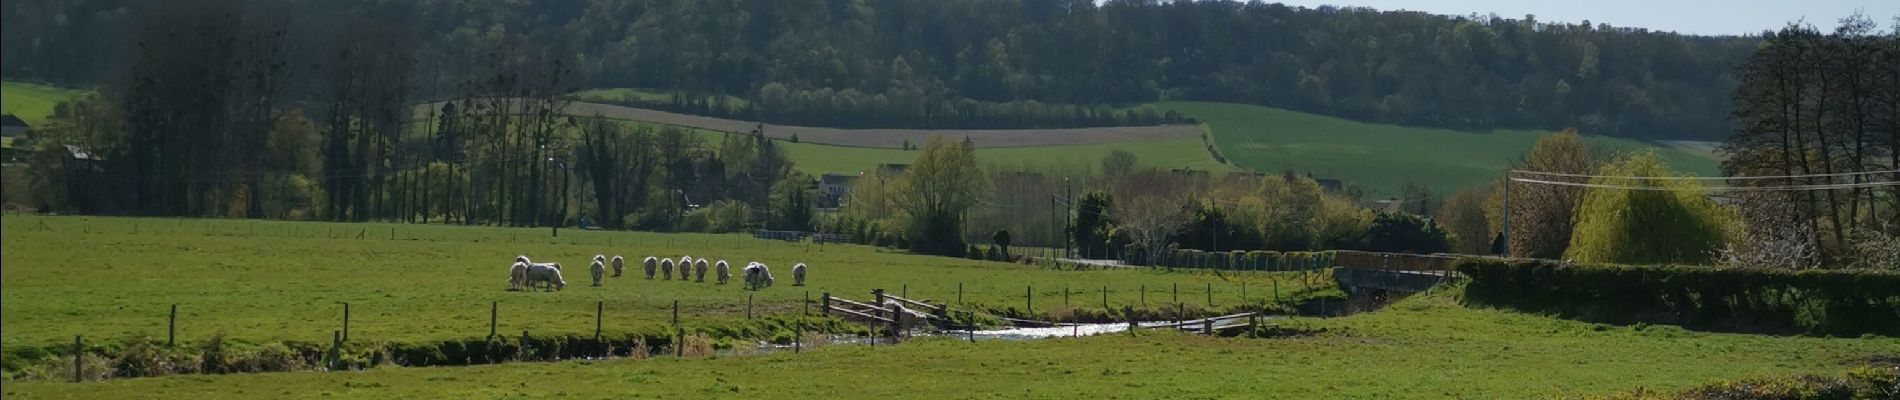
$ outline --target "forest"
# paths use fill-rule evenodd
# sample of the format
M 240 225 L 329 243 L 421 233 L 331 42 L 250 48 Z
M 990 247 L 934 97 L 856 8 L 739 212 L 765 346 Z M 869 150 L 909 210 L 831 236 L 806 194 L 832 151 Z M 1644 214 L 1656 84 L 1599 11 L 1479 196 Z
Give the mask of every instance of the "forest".
M 1760 37 L 1699 37 L 1573 21 L 1539 21 L 1536 17 L 1454 16 L 1327 7 L 1312 9 L 1259 2 L 1120 0 L 718 0 L 530 0 L 320 1 L 312 0 L 246 0 L 251 4 L 297 16 L 284 31 L 289 69 L 311 69 L 335 58 L 320 51 L 332 30 L 360 28 L 353 20 L 371 14 L 385 36 L 414 42 L 407 88 L 413 98 L 449 98 L 484 38 L 502 35 L 553 45 L 577 87 L 637 87 L 676 93 L 681 105 L 729 94 L 780 106 L 749 111 L 754 117 L 809 123 L 839 123 L 833 118 L 794 120 L 786 116 L 838 110 L 857 112 L 886 127 L 973 126 L 1087 126 L 1155 123 L 1168 117 L 1100 118 L 1097 111 L 1161 100 L 1201 100 L 1250 103 L 1369 121 L 1452 128 L 1576 128 L 1585 133 L 1639 138 L 1719 140 L 1733 129 L 1728 94 L 1738 86 L 1734 71 L 1761 42 Z M 125 50 L 142 44 L 130 32 L 158 3 L 127 0 L 31 0 L 1 4 L 5 78 L 91 88 L 114 78 L 128 64 Z M 1074 113 L 1021 110 L 953 118 L 940 116 L 959 109 L 1002 108 L 1012 104 L 1066 105 Z M 872 125 L 855 117 L 842 124 Z M 291 87 L 316 85 L 292 80 Z

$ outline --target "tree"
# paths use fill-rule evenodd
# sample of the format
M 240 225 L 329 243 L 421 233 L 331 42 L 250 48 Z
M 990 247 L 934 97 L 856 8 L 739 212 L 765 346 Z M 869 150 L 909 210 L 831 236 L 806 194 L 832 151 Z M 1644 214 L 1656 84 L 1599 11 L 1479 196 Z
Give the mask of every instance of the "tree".
M 998 230 L 992 235 L 991 239 L 992 243 L 999 248 L 1005 260 L 1009 259 L 1009 249 L 1011 242 L 1011 237 L 1008 230 Z
M 772 189 L 772 209 L 769 229 L 779 230 L 812 231 L 815 208 L 812 191 L 813 182 L 810 177 L 800 173 L 793 173 L 792 176 L 780 180 Z
M 1532 184 L 1514 182 L 1506 186 L 1511 190 L 1509 209 L 1510 222 L 1509 245 L 1512 257 L 1557 258 L 1565 254 L 1566 246 L 1570 243 L 1574 226 L 1573 217 L 1583 194 L 1581 188 L 1566 186 Z M 1591 173 L 1594 166 L 1587 147 L 1575 130 L 1564 131 L 1541 138 L 1534 146 L 1522 170 L 1549 173 L 1582 175 Z M 1548 180 L 1571 181 L 1576 180 L 1557 177 Z
M 1474 187 L 1464 189 L 1454 193 L 1438 210 L 1433 219 L 1446 228 L 1451 244 L 1450 250 L 1457 253 L 1479 255 L 1489 253 L 1496 230 L 1487 219 L 1485 205 L 1492 192 L 1490 187 Z
M 907 231 L 911 250 L 925 254 L 960 256 L 966 249 L 961 234 L 964 213 L 979 202 L 987 192 L 988 182 L 977 166 L 972 145 L 967 139 L 961 143 L 931 136 L 917 158 L 905 172 L 898 186 L 902 188 L 896 195 L 896 204 L 905 211 L 910 219 Z
M 1110 211 L 1120 231 L 1128 236 L 1133 245 L 1148 254 L 1141 259 L 1153 261 L 1165 249 L 1175 235 L 1189 223 L 1193 208 L 1185 195 L 1189 186 L 1181 179 L 1164 172 L 1146 171 L 1128 175 L 1116 182 Z
M 1107 239 L 1109 232 L 1113 229 L 1108 212 L 1112 206 L 1109 194 L 1103 191 L 1089 191 L 1080 196 L 1075 206 L 1075 216 L 1069 229 L 1072 243 L 1084 257 L 1109 255 Z
M 1408 213 L 1380 212 L 1367 232 L 1369 250 L 1383 252 L 1426 254 L 1444 252 L 1450 247 L 1446 232 L 1431 219 Z
M 1605 187 L 1588 189 L 1578 214 L 1575 233 L 1563 257 L 1580 262 L 1638 264 L 1708 264 L 1724 245 L 1731 227 L 1730 213 L 1709 199 L 1698 182 L 1682 180 L 1635 179 L 1630 177 L 1675 177 L 1654 152 L 1643 152 L 1604 166 L 1598 178 L 1591 179 L 1590 184 Z
M 1102 174 L 1107 177 L 1112 178 L 1123 176 L 1133 172 L 1137 162 L 1137 158 L 1135 154 L 1122 149 L 1115 149 L 1102 159 Z

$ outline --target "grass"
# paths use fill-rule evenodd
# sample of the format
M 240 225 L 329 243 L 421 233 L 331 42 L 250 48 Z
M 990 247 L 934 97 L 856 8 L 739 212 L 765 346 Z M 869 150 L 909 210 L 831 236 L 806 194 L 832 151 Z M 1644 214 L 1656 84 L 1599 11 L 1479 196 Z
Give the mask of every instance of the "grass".
M 1173 109 L 1204 121 L 1212 129 L 1217 146 L 1230 161 L 1253 170 L 1272 172 L 1290 169 L 1360 185 L 1371 199 L 1396 197 L 1408 178 L 1427 185 L 1444 196 L 1460 188 L 1496 181 L 1511 160 L 1521 159 L 1544 132 L 1516 130 L 1463 131 L 1365 123 L 1274 108 L 1237 104 L 1194 102 L 1166 102 L 1158 106 Z M 1719 162 L 1711 147 L 1700 143 L 1652 143 L 1611 137 L 1585 136 L 1588 143 L 1606 152 L 1620 152 L 1654 148 L 1673 169 L 1703 176 L 1719 175 Z
M 84 93 L 83 91 L 29 83 L 8 81 L 0 83 L 0 113 L 16 115 L 30 125 L 41 126 L 47 117 L 52 116 L 55 106 L 60 102 Z
M 1172 139 L 1115 143 L 1102 143 L 1044 146 L 992 148 L 979 148 L 976 152 L 978 163 L 985 167 L 1067 168 L 1096 169 L 1107 155 L 1117 149 L 1137 153 L 1139 165 L 1163 168 L 1184 168 L 1215 171 L 1231 171 L 1233 167 L 1215 161 L 1199 138 Z M 795 164 L 795 168 L 814 176 L 828 173 L 854 175 L 859 172 L 874 170 L 880 163 L 908 164 L 913 162 L 921 151 L 915 150 L 853 147 L 811 143 L 795 143 L 782 140 L 776 142 Z M 716 146 L 726 133 L 695 128 L 691 131 L 699 135 L 708 146 Z M 658 128 L 661 124 L 637 121 L 624 121 L 634 125 L 649 125 Z
M 1672 392 L 1723 379 L 1815 373 L 1831 374 L 1877 357 L 1900 353 L 1900 338 L 1842 339 L 1699 333 L 1669 327 L 1596 325 L 1503 311 L 1468 309 L 1442 294 L 1410 298 L 1384 311 L 1334 319 L 1297 319 L 1284 324 L 1325 331 L 1314 335 L 1272 339 L 1217 338 L 1163 333 L 972 344 L 948 339 L 925 339 L 894 347 L 829 346 L 804 353 L 683 360 L 677 359 L 582 361 L 441 368 L 383 368 L 362 372 L 180 376 L 71 384 L 45 381 L 8 383 L 4 396 L 17 399 L 162 398 L 829 398 L 852 399 L 901 398 L 1253 398 L 1336 399 L 1546 398 L 1613 394 L 1639 388 Z
M 340 323 L 343 301 L 351 304 L 351 341 L 406 343 L 484 337 L 488 332 L 490 302 L 499 302 L 499 332 L 591 334 L 596 302 L 604 302 L 606 333 L 658 331 L 669 325 L 674 300 L 681 302 L 680 317 L 690 325 L 715 325 L 744 320 L 750 298 L 758 315 L 798 314 L 807 292 L 814 301 L 824 292 L 864 301 L 875 287 L 921 299 L 954 302 L 962 284 L 966 306 L 999 310 L 1024 307 L 1026 286 L 1034 286 L 1036 313 L 1056 313 L 1065 286 L 1075 288 L 1074 304 L 1099 309 L 1101 287 L 1111 287 L 1111 308 L 1139 302 L 1138 286 L 1147 284 L 1147 299 L 1158 306 L 1178 283 L 1190 308 L 1205 303 L 1206 286 L 1213 284 L 1216 306 L 1240 305 L 1241 281 L 1251 285 L 1254 303 L 1270 296 L 1271 279 L 1263 274 L 1226 275 L 1169 273 L 1145 270 L 1063 271 L 1014 264 L 912 255 L 853 245 L 812 245 L 760 240 L 742 235 L 669 234 L 566 230 L 550 239 L 548 229 L 263 221 L 8 216 L 0 222 L 0 343 L 9 350 L 70 344 L 74 334 L 105 342 L 143 336 L 165 339 L 168 306 L 178 304 L 179 341 L 193 344 L 217 334 L 252 343 L 287 341 L 326 342 Z M 637 271 L 590 288 L 586 260 L 600 253 L 627 256 L 633 265 L 647 255 L 708 257 L 740 263 L 757 259 L 781 270 L 777 287 L 750 293 L 737 285 L 643 280 Z M 518 253 L 566 265 L 567 289 L 556 293 L 505 291 L 508 265 Z M 793 287 L 789 269 L 795 261 L 811 264 L 810 286 Z M 1296 284 L 1281 280 L 1290 298 Z

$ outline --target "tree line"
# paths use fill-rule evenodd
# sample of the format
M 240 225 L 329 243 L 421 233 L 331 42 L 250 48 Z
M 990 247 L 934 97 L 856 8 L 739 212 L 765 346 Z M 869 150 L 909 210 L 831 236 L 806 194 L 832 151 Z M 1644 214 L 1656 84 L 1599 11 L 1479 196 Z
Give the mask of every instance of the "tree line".
M 1458 128 L 1577 128 L 1588 133 L 1643 138 L 1721 138 L 1732 130 L 1730 94 L 1739 80 L 1734 71 L 1762 41 L 1757 37 L 1699 37 L 1598 24 L 1489 16 L 1452 16 L 1333 7 L 1305 8 L 1257 2 L 1121 0 L 869 0 L 607 0 L 561 1 L 450 0 L 412 2 L 255 0 L 246 3 L 322 20 L 325 26 L 347 26 L 351 15 L 401 15 L 396 29 L 411 32 L 422 72 L 411 74 L 411 91 L 427 92 L 453 78 L 430 70 L 455 68 L 461 52 L 492 32 L 552 39 L 567 45 L 576 87 L 644 87 L 705 98 L 719 94 L 766 100 L 783 88 L 788 98 L 830 90 L 832 100 L 789 103 L 770 119 L 825 110 L 874 113 L 879 124 L 936 126 L 964 120 L 941 113 L 967 99 L 984 104 L 1073 104 L 1081 110 L 1173 99 L 1243 102 L 1371 121 Z M 5 51 L 0 70 L 9 77 L 88 87 L 112 77 L 121 49 L 137 45 L 123 35 L 143 16 L 162 6 L 130 0 L 11 1 L 0 6 Z M 837 105 L 846 90 L 868 99 L 884 96 L 882 107 Z M 1028 125 L 1097 123 L 1067 112 Z
M 890 93 L 869 94 L 852 89 L 837 91 L 828 88 L 793 91 L 777 83 L 767 83 L 751 101 L 734 101 L 730 95 L 705 95 L 675 91 L 665 100 L 643 99 L 637 96 L 597 98 L 608 103 L 689 114 L 757 121 L 776 124 L 849 128 L 982 129 L 1024 129 L 1138 126 L 1190 123 L 1194 120 L 1173 110 L 1163 111 L 1151 105 L 1120 108 L 1101 104 L 1084 105 L 1040 102 L 1035 100 L 1017 100 L 1005 102 L 990 102 L 967 99 L 947 99 L 918 92 L 902 91 Z
M 425 49 L 399 14 L 372 13 L 364 16 L 306 15 L 269 4 L 239 0 L 188 0 L 150 9 L 124 31 L 133 46 L 122 47 L 124 64 L 91 93 L 58 105 L 47 123 L 19 144 L 35 149 L 27 171 L 35 201 L 42 210 L 92 214 L 430 222 L 544 227 L 585 218 L 600 226 L 668 230 L 703 227 L 681 221 L 705 221 L 700 205 L 737 205 L 766 215 L 739 215 L 740 228 L 756 223 L 809 228 L 812 179 L 793 173 L 791 162 L 760 132 L 727 135 L 713 144 L 701 133 L 567 114 L 567 97 L 580 82 L 573 68 L 576 56 L 560 38 L 493 29 L 452 49 Z M 430 64 L 427 54 L 455 61 Z

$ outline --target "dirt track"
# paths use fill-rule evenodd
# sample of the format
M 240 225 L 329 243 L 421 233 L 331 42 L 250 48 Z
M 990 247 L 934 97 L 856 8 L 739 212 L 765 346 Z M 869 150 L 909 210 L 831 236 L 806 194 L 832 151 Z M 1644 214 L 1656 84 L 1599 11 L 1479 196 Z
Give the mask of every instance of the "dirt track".
M 873 148 L 900 148 L 906 141 L 919 146 L 930 136 L 944 136 L 960 139 L 967 136 L 979 147 L 991 148 L 1125 142 L 1198 137 L 1201 128 L 1194 125 L 1178 125 L 1058 129 L 982 130 L 862 129 L 850 129 L 807 127 L 765 124 L 765 132 L 770 137 L 786 139 L 796 133 L 802 142 Z M 608 118 L 643 121 L 729 132 L 751 132 L 758 123 L 595 103 L 573 102 L 566 108 L 570 115 L 585 116 L 601 115 Z

